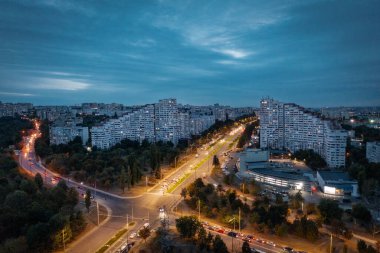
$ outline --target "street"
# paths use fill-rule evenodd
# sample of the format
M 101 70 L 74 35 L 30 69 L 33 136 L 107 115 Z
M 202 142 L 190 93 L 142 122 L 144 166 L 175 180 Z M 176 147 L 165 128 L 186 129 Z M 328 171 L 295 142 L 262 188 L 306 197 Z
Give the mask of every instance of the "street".
M 121 229 L 126 227 L 127 219 L 135 222 L 135 228 L 141 227 L 143 223 L 148 222 L 155 226 L 159 226 L 158 209 L 162 207 L 169 211 L 169 217 L 170 225 L 174 225 L 175 216 L 170 214 L 170 210 L 174 207 L 177 201 L 181 199 L 180 193 L 181 189 L 189 184 L 198 177 L 209 175 L 211 171 L 213 154 L 220 155 L 229 149 L 229 144 L 241 134 L 241 127 L 239 131 L 232 131 L 230 135 L 225 136 L 216 143 L 208 150 L 199 150 L 198 154 L 181 166 L 171 174 L 165 178 L 165 182 L 173 182 L 187 175 L 169 194 L 160 183 L 147 192 L 138 196 L 123 197 L 106 192 L 62 176 L 47 169 L 37 160 L 34 150 L 34 143 L 40 134 L 37 124 L 37 130 L 27 140 L 27 142 L 19 156 L 19 164 L 28 172 L 33 175 L 39 172 L 44 180 L 45 184 L 52 186 L 56 185 L 59 180 L 65 180 L 69 187 L 74 187 L 84 192 L 89 189 L 93 192 L 94 200 L 107 207 L 111 210 L 108 220 L 100 227 L 91 232 L 91 236 L 86 236 L 66 248 L 66 252 L 94 252 L 101 247 L 116 233 Z M 119 239 L 118 244 L 113 245 L 111 249 L 117 249 L 124 241 Z M 129 236 L 131 232 L 136 232 L 134 228 L 126 233 L 124 238 Z

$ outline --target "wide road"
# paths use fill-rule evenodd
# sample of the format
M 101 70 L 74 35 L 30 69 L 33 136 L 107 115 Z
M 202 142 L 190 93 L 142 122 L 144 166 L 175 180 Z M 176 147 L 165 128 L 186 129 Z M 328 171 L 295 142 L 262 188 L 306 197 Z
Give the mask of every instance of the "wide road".
M 148 192 L 139 196 L 123 197 L 100 190 L 73 180 L 62 176 L 47 169 L 37 161 L 34 151 L 34 144 L 35 140 L 40 135 L 38 122 L 36 124 L 36 130 L 25 140 L 25 144 L 23 149 L 19 156 L 19 164 L 27 171 L 32 174 L 40 173 L 44 179 L 45 184 L 52 185 L 57 184 L 59 180 L 65 180 L 69 187 L 76 187 L 80 193 L 88 189 L 92 191 L 96 201 L 103 205 L 107 206 L 111 211 L 111 215 L 104 224 L 97 229 L 91 232 L 90 236 L 86 236 L 73 244 L 71 247 L 67 248 L 66 252 L 94 252 L 102 246 L 119 230 L 126 227 L 127 215 L 130 221 L 135 221 L 137 228 L 146 222 L 153 224 L 159 224 L 159 207 L 165 207 L 169 212 L 180 198 L 180 193 L 181 189 L 191 183 L 195 178 L 209 175 L 214 153 L 219 156 L 228 149 L 231 142 L 241 134 L 243 128 L 239 127 L 219 140 L 210 148 L 206 145 L 203 150 L 200 148 L 198 154 L 181 166 L 175 171 L 165 178 L 166 186 L 162 187 L 163 183 L 159 184 Z M 174 223 L 174 217 L 169 219 L 172 226 Z M 128 234 L 136 231 L 130 230 Z M 175 183 L 176 179 L 178 183 Z

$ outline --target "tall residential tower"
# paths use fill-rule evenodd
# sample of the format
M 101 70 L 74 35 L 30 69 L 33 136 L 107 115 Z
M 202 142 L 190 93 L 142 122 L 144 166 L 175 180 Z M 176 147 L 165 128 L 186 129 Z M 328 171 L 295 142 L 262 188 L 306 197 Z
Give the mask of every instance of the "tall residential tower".
M 325 120 L 321 118 L 316 114 L 308 111 L 298 105 L 291 103 L 284 103 L 268 98 L 261 100 L 260 106 L 260 146 L 263 148 L 271 148 L 280 149 L 285 148 L 293 152 L 303 149 L 303 150 L 310 149 L 319 154 L 325 159 L 329 167 L 339 167 L 345 165 L 345 156 L 347 136 L 347 132 L 339 127 L 340 126 L 329 120 Z

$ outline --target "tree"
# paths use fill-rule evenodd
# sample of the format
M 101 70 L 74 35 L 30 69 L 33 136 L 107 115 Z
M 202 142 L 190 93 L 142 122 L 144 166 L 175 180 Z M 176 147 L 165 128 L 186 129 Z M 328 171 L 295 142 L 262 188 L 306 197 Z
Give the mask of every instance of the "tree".
M 50 234 L 51 232 L 47 223 L 38 223 L 37 224 L 30 226 L 28 230 L 26 235 L 27 241 L 28 244 L 31 249 L 36 252 L 48 252 L 51 247 L 51 243 Z
M 306 211 L 306 214 L 309 215 L 316 212 L 316 205 L 313 203 L 307 203 L 305 207 Z
M 352 216 L 357 219 L 362 220 L 362 221 L 367 223 L 371 222 L 372 218 L 372 216 L 370 212 L 363 204 L 360 203 L 358 204 L 353 205 L 352 212 Z
M 42 177 L 40 173 L 37 173 L 34 178 L 34 181 L 38 188 L 41 189 L 43 185 L 43 181 Z
M 294 195 L 290 196 L 291 203 L 291 207 L 294 209 L 298 209 L 300 208 L 302 203 L 304 200 L 300 191 L 299 191 Z
M 310 241 L 314 241 L 318 239 L 319 235 L 319 233 L 318 228 L 316 223 L 311 220 L 307 220 L 306 223 L 306 239 Z
M 146 239 L 150 236 L 151 232 L 149 228 L 150 227 L 145 227 L 139 230 L 139 236 L 144 239 L 144 242 L 146 242 Z
M 220 163 L 218 157 L 215 155 L 214 154 L 213 161 L 213 166 L 220 166 Z
M 120 175 L 119 176 L 119 180 L 120 188 L 124 194 L 126 183 L 126 176 L 127 178 L 126 173 L 124 167 L 121 171 Z
M 366 241 L 360 240 L 357 242 L 357 249 L 359 253 L 366 253 L 367 251 L 367 244 L 364 242 Z
M 242 253 L 252 253 L 252 251 L 248 242 L 246 241 L 245 240 L 242 246 Z
M 197 237 L 197 244 L 200 251 L 204 250 L 205 249 L 209 248 L 209 244 L 207 234 L 205 229 L 201 226 L 199 229 Z
M 14 239 L 14 238 L 6 240 L 0 247 L 0 253 L 21 253 L 28 252 L 28 246 L 25 237 L 19 237 Z
M 223 192 L 223 186 L 220 184 L 218 184 L 217 187 L 217 189 L 216 189 L 219 194 Z
M 306 165 L 315 170 L 319 168 L 325 168 L 327 164 L 325 160 L 318 154 L 313 151 L 314 150 L 308 149 L 310 150 L 299 150 L 294 153 L 291 158 L 293 159 L 297 159 L 303 161 L 305 161 Z
M 86 191 L 85 200 L 85 204 L 87 211 L 88 213 L 89 211 L 89 209 L 91 205 L 91 191 L 89 190 Z
M 181 192 L 181 196 L 185 199 L 187 195 L 187 189 L 186 188 L 182 188 Z
M 253 196 L 255 196 L 261 192 L 261 188 L 260 184 L 253 179 L 250 182 L 250 192 L 251 192 Z
M 322 221 L 323 222 L 327 224 L 330 224 L 333 219 L 335 219 L 340 220 L 342 216 L 343 212 L 343 210 L 339 207 L 339 203 L 337 201 L 328 199 L 322 199 L 318 205 L 318 209 L 319 209 Z
M 287 235 L 288 231 L 288 226 L 285 222 L 280 225 L 276 225 L 275 229 L 275 233 L 276 235 L 281 237 Z
M 194 216 L 183 216 L 183 217 L 176 219 L 176 227 L 181 236 L 181 237 L 189 239 L 194 238 L 195 235 L 199 229 L 201 225 L 197 218 Z
M 348 248 L 346 244 L 344 244 L 343 247 L 343 253 L 348 253 Z
M 216 253 L 228 253 L 228 250 L 226 245 L 220 236 L 221 235 L 217 235 L 214 237 L 213 244 L 213 251 Z

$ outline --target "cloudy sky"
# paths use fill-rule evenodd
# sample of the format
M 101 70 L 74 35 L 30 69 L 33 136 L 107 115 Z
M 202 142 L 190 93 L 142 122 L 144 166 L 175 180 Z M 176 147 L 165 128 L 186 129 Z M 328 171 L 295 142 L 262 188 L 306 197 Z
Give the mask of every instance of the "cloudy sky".
M 92 101 L 103 102 L 117 102 L 129 105 L 154 102 L 160 98 L 175 97 L 182 103 L 201 104 L 221 103 L 236 106 L 257 106 L 261 97 L 270 96 L 283 101 L 295 102 L 305 106 L 366 105 L 380 105 L 380 1 L 302 1 L 202 0 L 198 1 L 184 0 L 175 1 L 163 0 L 80 1 L 76 0 L 0 0 L 0 101 L 7 102 L 28 101 L 37 104 L 73 104 Z

